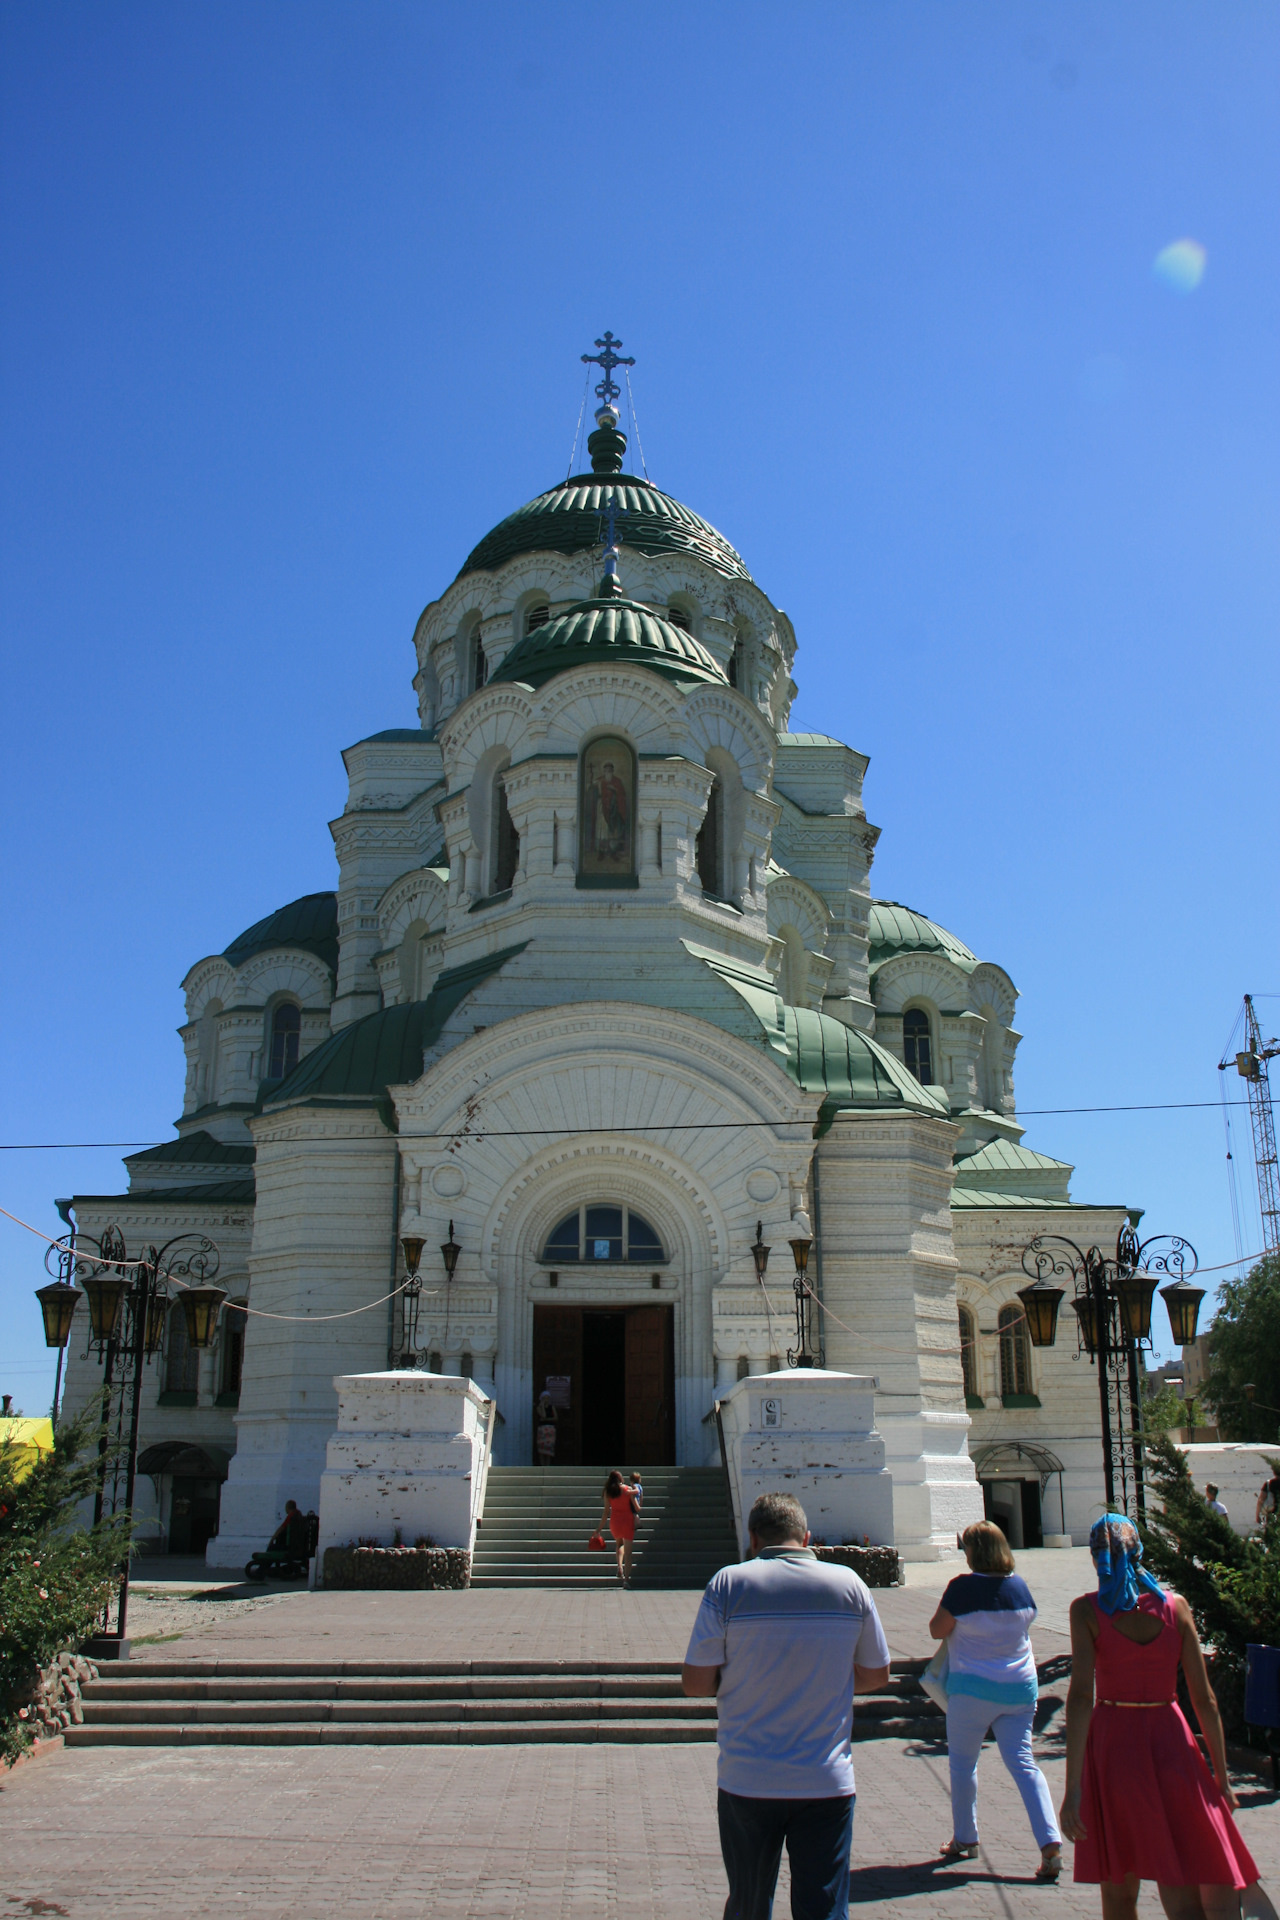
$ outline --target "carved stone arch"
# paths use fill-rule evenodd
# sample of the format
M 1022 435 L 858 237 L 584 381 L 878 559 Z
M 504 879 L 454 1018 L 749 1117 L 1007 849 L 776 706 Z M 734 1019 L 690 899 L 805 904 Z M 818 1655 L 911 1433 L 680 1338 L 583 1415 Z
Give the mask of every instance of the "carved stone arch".
M 929 1005 L 936 1014 L 942 1010 L 969 1006 L 971 999 L 968 976 L 939 956 L 928 954 L 905 954 L 883 964 L 874 975 L 872 997 L 877 1008 L 886 1012 L 901 1012 L 913 1001 Z
M 379 932 L 384 950 L 398 946 L 412 921 L 421 921 L 433 929 L 443 925 L 446 917 L 448 892 L 446 883 L 431 868 L 418 868 L 401 877 L 388 888 L 379 902 L 377 912 Z
M 234 994 L 235 974 L 228 962 L 220 956 L 214 956 L 196 965 L 186 977 L 183 983 L 188 1021 L 196 1021 L 202 1016 L 211 1000 L 217 999 L 222 1007 L 231 1002 Z
M 584 1202 L 618 1200 L 640 1211 L 659 1234 L 669 1265 L 686 1275 L 695 1269 L 711 1274 L 719 1271 L 728 1234 L 723 1215 L 693 1171 L 675 1156 L 646 1142 L 603 1142 L 589 1135 L 565 1140 L 534 1155 L 497 1193 L 483 1227 L 482 1259 L 500 1278 L 509 1264 L 513 1274 L 540 1260 L 550 1233 L 567 1211 Z
M 1001 1024 L 1007 1027 L 1012 1025 L 1016 1013 L 1017 991 L 1008 974 L 994 963 L 982 962 L 970 977 L 970 989 L 975 1007 L 980 1010 L 984 1000 L 995 1010 Z
M 737 764 L 744 786 L 762 796 L 768 792 L 775 739 L 761 716 L 742 695 L 727 687 L 702 686 L 687 698 L 683 711 L 692 753 L 698 754 L 717 746 L 731 755 Z
M 488 686 L 466 700 L 439 731 L 448 789 L 455 791 L 470 784 L 479 758 L 496 745 L 504 748 L 513 759 L 528 735 L 531 709 L 528 693 L 507 682 Z
M 548 749 L 578 752 L 582 739 L 592 731 L 616 731 L 631 739 L 639 753 L 679 751 L 671 735 L 682 725 L 678 695 L 656 675 L 645 669 L 583 667 L 559 676 L 548 684 L 539 703 L 539 715 L 545 727 Z
M 332 1003 L 334 987 L 332 974 L 318 957 L 297 949 L 278 949 L 256 954 L 235 975 L 236 1005 L 265 1006 L 269 1001 L 283 996 L 295 998 L 301 1007 L 312 1010 L 327 1008 Z
M 771 934 L 776 934 L 784 924 L 797 928 L 807 950 L 820 954 L 824 952 L 832 919 L 829 909 L 817 891 L 795 875 L 774 873 L 768 874 L 766 899 L 768 928 Z

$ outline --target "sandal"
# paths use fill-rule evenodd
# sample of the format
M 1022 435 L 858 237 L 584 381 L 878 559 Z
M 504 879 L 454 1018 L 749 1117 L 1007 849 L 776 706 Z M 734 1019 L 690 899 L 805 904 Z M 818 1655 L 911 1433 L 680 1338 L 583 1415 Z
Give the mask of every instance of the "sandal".
M 961 1843 L 952 1838 L 941 1851 L 941 1859 L 946 1862 L 976 1859 L 979 1853 L 979 1843 Z
M 1058 1845 L 1052 1845 L 1042 1850 L 1041 1864 L 1035 1872 L 1036 1882 L 1049 1883 L 1057 1882 L 1062 1872 L 1063 1866 L 1062 1848 Z

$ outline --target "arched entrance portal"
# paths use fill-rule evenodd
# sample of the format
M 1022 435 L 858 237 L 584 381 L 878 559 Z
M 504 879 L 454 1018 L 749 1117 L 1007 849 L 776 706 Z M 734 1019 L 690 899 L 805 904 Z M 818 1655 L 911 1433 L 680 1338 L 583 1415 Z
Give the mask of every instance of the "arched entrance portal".
M 667 1255 L 661 1236 L 644 1212 L 622 1200 L 583 1200 L 557 1220 L 540 1252 L 549 1290 L 560 1290 L 562 1275 L 579 1299 L 555 1303 L 533 1302 L 532 1379 L 534 1397 L 543 1410 L 533 1436 L 535 1460 L 562 1465 L 670 1465 L 675 1463 L 675 1365 L 674 1310 L 670 1303 L 631 1304 L 617 1297 L 619 1281 L 627 1291 L 639 1284 L 661 1292 Z M 549 1421 L 554 1425 L 554 1453 L 546 1448 Z
M 534 1305 L 533 1325 L 533 1380 L 535 1399 L 545 1394 L 554 1412 L 556 1465 L 654 1466 L 675 1464 L 674 1309 L 669 1305 L 618 1306 Z M 535 1427 L 533 1459 L 540 1460 Z

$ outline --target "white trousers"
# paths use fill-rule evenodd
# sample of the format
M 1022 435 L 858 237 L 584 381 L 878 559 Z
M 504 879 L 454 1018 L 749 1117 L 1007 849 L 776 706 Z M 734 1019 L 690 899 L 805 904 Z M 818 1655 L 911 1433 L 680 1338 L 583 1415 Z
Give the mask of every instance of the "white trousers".
M 954 1840 L 963 1844 L 975 1844 L 978 1839 L 976 1816 L 978 1759 L 987 1729 L 993 1730 L 1001 1757 L 1019 1790 L 1039 1847 L 1062 1843 L 1046 1781 L 1033 1756 L 1031 1733 L 1034 1706 L 1008 1708 L 972 1696 L 951 1694 L 947 1704 L 947 1729 Z

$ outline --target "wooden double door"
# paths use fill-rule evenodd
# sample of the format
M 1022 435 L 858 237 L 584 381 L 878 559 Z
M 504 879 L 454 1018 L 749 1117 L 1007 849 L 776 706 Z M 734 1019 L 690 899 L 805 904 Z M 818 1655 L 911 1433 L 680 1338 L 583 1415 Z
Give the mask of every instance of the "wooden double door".
M 556 1464 L 628 1467 L 675 1464 L 674 1349 L 673 1307 L 666 1305 L 608 1308 L 535 1305 L 533 1335 L 533 1393 L 535 1400 L 547 1387 L 559 1405 L 555 1455 Z

